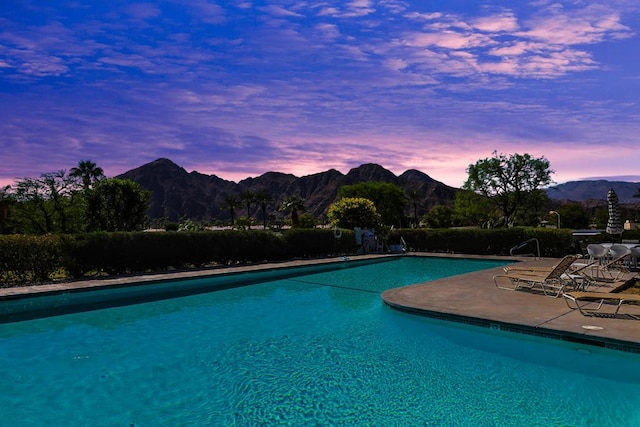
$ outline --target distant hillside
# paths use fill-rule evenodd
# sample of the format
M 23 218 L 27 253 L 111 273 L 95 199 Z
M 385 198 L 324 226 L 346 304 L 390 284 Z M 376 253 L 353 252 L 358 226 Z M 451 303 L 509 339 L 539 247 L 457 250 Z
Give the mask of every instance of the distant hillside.
M 346 175 L 334 169 L 302 177 L 276 172 L 268 172 L 258 177 L 245 179 L 237 183 L 222 179 L 216 176 L 187 171 L 170 160 L 161 158 L 117 176 L 138 182 L 141 187 L 152 192 L 152 200 L 149 212 L 150 218 L 165 218 L 171 221 L 187 218 L 194 220 L 229 220 L 229 210 L 222 208 L 225 196 L 231 194 L 238 196 L 245 191 L 265 191 L 273 198 L 268 210 L 270 214 L 275 214 L 284 199 L 292 195 L 298 195 L 304 199 L 308 212 L 319 218 L 325 216 L 329 206 L 336 201 L 339 188 L 344 185 L 372 181 L 393 183 L 401 187 L 405 192 L 416 191 L 421 197 L 418 206 L 418 215 L 422 216 L 437 204 L 452 205 L 458 189 L 446 185 L 415 169 L 409 170 L 398 176 L 378 164 L 364 164 L 349 171 Z M 639 205 L 640 199 L 632 197 L 640 190 L 640 183 L 599 180 L 587 181 L 573 181 L 551 187 L 546 191 L 551 200 L 580 202 L 590 206 L 603 205 L 610 187 L 615 189 L 621 204 Z M 261 218 L 258 205 L 253 205 L 251 215 L 257 219 Z M 243 204 L 236 212 L 237 217 L 246 215 L 246 208 Z M 407 216 L 413 214 L 407 206 Z
M 618 181 L 596 180 L 594 181 L 573 181 L 558 185 L 547 189 L 547 193 L 550 198 L 554 200 L 567 200 L 579 202 L 585 202 L 593 200 L 606 200 L 607 194 L 611 188 L 613 188 L 622 204 L 635 204 L 640 203 L 640 198 L 633 197 L 640 189 L 640 183 Z
M 244 191 L 265 191 L 271 195 L 270 213 L 275 213 L 286 196 L 297 195 L 303 198 L 308 212 L 317 217 L 325 216 L 329 206 L 336 201 L 339 188 L 344 185 L 372 181 L 393 183 L 407 191 L 416 191 L 421 197 L 418 206 L 418 215 L 422 216 L 437 204 L 452 205 L 457 190 L 433 179 L 424 173 L 416 170 L 409 170 L 398 176 L 376 164 L 364 164 L 351 170 L 345 175 L 334 169 L 319 173 L 301 177 L 277 172 L 268 172 L 256 178 L 248 178 L 237 183 L 224 180 L 214 175 L 205 175 L 194 171 L 190 173 L 170 160 L 162 158 L 117 176 L 138 182 L 145 189 L 152 193 L 152 200 L 149 212 L 150 218 L 166 218 L 171 221 L 176 221 L 182 218 L 197 220 L 230 219 L 229 210 L 222 208 L 225 196 L 231 194 L 239 196 Z M 259 206 L 253 205 L 251 215 L 255 218 L 260 218 Z M 246 207 L 240 207 L 237 211 L 236 216 L 246 215 Z

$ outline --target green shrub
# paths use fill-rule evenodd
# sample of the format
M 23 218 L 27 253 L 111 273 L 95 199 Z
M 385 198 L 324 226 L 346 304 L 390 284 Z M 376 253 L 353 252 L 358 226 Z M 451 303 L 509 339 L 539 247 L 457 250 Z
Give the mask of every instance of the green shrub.
M 286 258 L 297 258 L 320 257 L 332 255 L 351 254 L 357 250 L 354 231 L 341 229 L 337 232 L 333 229 L 291 229 L 283 232 L 283 236 L 286 248 Z
M 466 254 L 489 255 L 510 255 L 511 248 L 530 239 L 536 238 L 540 246 L 541 256 L 556 257 L 577 252 L 571 230 L 521 227 L 513 228 L 489 229 L 471 228 L 449 229 L 406 229 L 394 230 L 390 236 L 390 240 L 398 240 L 400 236 L 404 239 L 410 250 L 433 252 L 448 252 Z M 537 254 L 536 244 L 534 242 L 513 254 Z
M 82 278 L 89 274 L 123 274 L 174 269 L 199 268 L 217 264 L 247 263 L 352 254 L 357 252 L 354 230 L 341 229 L 337 232 L 333 229 L 291 229 L 280 233 L 262 230 L 188 231 L 180 232 L 102 232 L 68 235 L 28 236 L 18 235 L 0 236 L 0 280 L 3 286 L 12 286 L 50 281 L 57 272 L 64 271 L 68 278 Z M 538 239 L 542 256 L 557 257 L 580 251 L 580 242 L 574 239 L 570 231 L 539 228 L 486 229 L 404 229 L 391 231 L 387 242 L 399 242 L 401 236 L 411 250 L 420 251 L 488 255 L 509 255 L 510 248 L 530 239 Z M 535 244 L 522 249 L 517 254 L 536 253 Z M 610 240 L 610 236 L 603 235 L 592 239 Z
M 167 231 L 177 231 L 179 230 L 180 224 L 175 222 L 169 222 L 164 225 L 164 230 Z
M 50 281 L 54 273 L 60 270 L 62 263 L 62 250 L 60 238 L 56 235 L 35 236 L 31 235 L 0 235 L 0 285 L 5 286 L 13 286 L 28 283 L 40 283 Z

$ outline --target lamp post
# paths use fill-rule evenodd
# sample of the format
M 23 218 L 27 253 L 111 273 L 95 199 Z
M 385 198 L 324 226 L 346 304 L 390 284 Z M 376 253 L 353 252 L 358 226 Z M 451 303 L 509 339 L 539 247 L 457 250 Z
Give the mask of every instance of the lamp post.
M 549 214 L 552 215 L 556 215 L 557 217 L 557 229 L 560 229 L 561 219 L 560 214 L 556 211 L 550 211 Z

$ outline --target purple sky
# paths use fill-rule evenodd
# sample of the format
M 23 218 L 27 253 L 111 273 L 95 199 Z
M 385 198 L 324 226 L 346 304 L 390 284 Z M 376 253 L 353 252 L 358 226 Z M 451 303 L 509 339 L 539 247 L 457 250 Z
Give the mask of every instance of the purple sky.
M 640 181 L 640 3 L 636 0 L 561 1 L 285 0 L 263 1 L 224 0 L 168 0 L 164 2 L 5 0 L 0 5 L 0 184 L 12 184 L 14 179 L 76 166 L 79 160 L 92 159 L 111 177 L 164 156 L 183 167 L 235 181 L 273 171 L 303 176 L 334 168 L 344 172 L 363 163 L 377 163 L 397 174 L 413 167 L 455 188 L 464 182 L 468 165 L 493 153 L 544 155 L 551 163 L 555 182 L 595 178 Z

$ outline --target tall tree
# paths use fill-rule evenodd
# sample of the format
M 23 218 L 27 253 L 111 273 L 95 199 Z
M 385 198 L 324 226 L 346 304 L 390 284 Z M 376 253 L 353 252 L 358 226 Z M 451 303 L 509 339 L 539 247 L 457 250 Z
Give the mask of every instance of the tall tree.
M 150 201 L 150 193 L 142 190 L 138 183 L 130 180 L 115 178 L 100 180 L 89 192 L 87 196 L 87 215 L 90 229 L 96 231 L 134 231 L 141 230 L 147 222 L 147 212 Z
M 281 206 L 280 210 L 285 211 L 289 211 L 292 225 L 293 228 L 298 228 L 299 224 L 299 218 L 298 213 L 307 211 L 304 204 L 304 199 L 297 195 L 293 195 L 286 198 L 283 202 Z
M 417 218 L 418 203 L 420 200 L 420 195 L 417 191 L 413 190 L 408 190 L 406 195 L 406 199 L 411 203 L 413 210 L 413 221 L 414 227 L 418 227 L 418 216 Z
M 10 214 L 12 206 L 16 203 L 14 195 L 11 192 L 11 186 L 8 185 L 3 188 L 0 188 L 0 234 L 7 234 L 11 233 L 13 228 L 10 224 Z
M 436 205 L 423 217 L 423 221 L 431 228 L 447 228 L 452 226 L 453 222 L 453 211 L 450 207 L 443 205 Z
M 394 184 L 383 182 L 362 182 L 350 185 L 346 185 L 340 188 L 338 194 L 338 198 L 364 198 L 370 200 L 374 203 L 377 212 L 380 216 L 381 220 L 384 225 L 396 225 L 401 226 L 402 219 L 404 218 L 404 209 L 406 204 L 406 200 L 402 188 Z
M 552 203 L 545 190 L 541 189 L 537 189 L 527 193 L 523 200 L 522 208 L 517 215 L 517 220 L 519 224 L 531 226 L 538 226 L 542 218 L 546 217 L 552 205 Z
M 582 203 L 574 202 L 566 203 L 560 206 L 555 209 L 560 215 L 562 219 L 562 226 L 566 228 L 579 229 L 585 229 L 589 227 L 590 219 L 587 209 Z
M 259 204 L 261 210 L 263 222 L 263 228 L 266 229 L 267 227 L 267 217 L 266 213 L 267 205 L 271 202 L 272 198 L 270 194 L 265 190 L 260 190 L 255 193 L 255 202 Z
M 503 214 L 505 225 L 511 225 L 518 211 L 525 203 L 527 198 L 537 190 L 553 182 L 551 178 L 552 171 L 548 160 L 544 157 L 534 158 L 527 154 L 521 155 L 516 153 L 507 157 L 494 151 L 492 157 L 480 160 L 468 167 L 467 171 L 469 176 L 463 187 L 464 189 L 473 191 L 487 197 L 494 202 Z
M 54 233 L 65 233 L 77 231 L 75 224 L 78 221 L 72 221 L 71 217 L 75 211 L 79 213 L 76 196 L 79 189 L 76 179 L 69 176 L 64 169 L 56 172 L 44 173 L 38 178 L 26 177 L 16 183 L 14 194 L 16 203 L 16 214 L 24 232 L 33 232 L 37 234 Z
M 254 191 L 246 190 L 241 193 L 241 194 L 240 198 L 246 203 L 247 211 L 247 219 L 249 219 L 248 224 L 248 228 L 250 228 L 251 218 L 250 212 L 251 206 L 254 203 L 255 199 L 255 195 Z
M 235 219 L 235 210 L 240 207 L 240 200 L 236 195 L 232 194 L 228 194 L 224 196 L 223 208 L 229 209 L 230 213 L 231 223 L 231 227 L 234 227 Z
M 454 208 L 454 212 L 457 220 L 464 225 L 471 225 L 487 227 L 494 222 L 499 217 L 499 213 L 494 203 L 486 197 L 469 190 L 460 190 L 455 194 Z
M 90 160 L 80 160 L 77 167 L 70 168 L 69 176 L 71 177 L 80 179 L 85 192 L 92 187 L 95 182 L 105 177 L 103 169 L 99 167 L 95 163 Z

